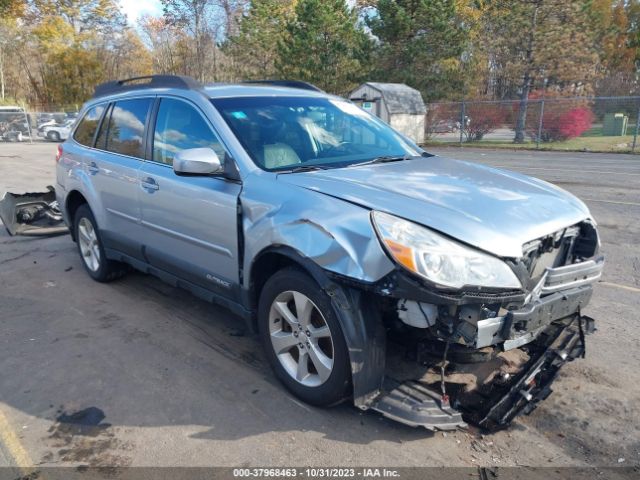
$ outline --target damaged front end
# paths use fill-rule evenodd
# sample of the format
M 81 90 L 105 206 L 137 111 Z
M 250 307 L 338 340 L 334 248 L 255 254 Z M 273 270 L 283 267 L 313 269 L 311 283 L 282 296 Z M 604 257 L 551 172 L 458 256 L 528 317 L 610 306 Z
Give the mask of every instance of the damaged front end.
M 39 236 L 49 236 L 65 234 L 69 232 L 68 228 L 64 223 L 61 211 L 58 205 L 53 187 L 48 187 L 48 192 L 37 192 L 21 194 L 5 193 L 0 201 L 0 219 L 10 235 Z
M 524 245 L 522 258 L 510 260 L 510 267 L 517 275 L 524 288 L 511 290 L 490 288 L 461 289 L 457 291 L 439 288 L 399 267 L 367 290 L 375 293 L 378 309 L 382 311 L 388 342 L 384 382 L 378 394 L 360 402 L 360 408 L 372 408 L 397 421 L 434 430 L 450 430 L 472 423 L 488 430 L 499 429 L 509 424 L 518 414 L 530 412 L 551 393 L 551 385 L 563 364 L 585 354 L 585 336 L 595 330 L 594 320 L 580 313 L 590 300 L 593 284 L 601 277 L 604 261 L 598 254 L 599 241 L 594 225 L 587 221 Z

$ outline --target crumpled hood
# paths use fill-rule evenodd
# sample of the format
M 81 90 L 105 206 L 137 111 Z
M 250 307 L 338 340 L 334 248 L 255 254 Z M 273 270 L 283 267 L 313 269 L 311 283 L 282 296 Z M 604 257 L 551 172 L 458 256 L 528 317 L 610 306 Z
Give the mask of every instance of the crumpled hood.
M 575 224 L 590 217 L 589 209 L 573 195 L 549 183 L 519 174 L 478 164 L 434 156 L 403 161 L 300 173 L 279 175 L 278 180 L 333 196 L 368 208 L 382 211 L 410 220 L 446 234 L 466 243 L 501 257 L 522 257 L 522 244 Z

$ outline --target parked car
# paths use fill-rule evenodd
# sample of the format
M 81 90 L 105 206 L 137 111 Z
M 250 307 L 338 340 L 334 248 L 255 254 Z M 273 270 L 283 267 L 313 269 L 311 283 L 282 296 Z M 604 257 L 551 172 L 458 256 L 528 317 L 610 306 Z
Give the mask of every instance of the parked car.
M 38 124 L 37 129 L 37 135 L 41 137 L 45 137 L 45 135 L 44 131 L 46 127 L 56 126 L 59 125 L 59 121 L 58 123 L 55 119 L 47 119 L 49 120 L 45 120 Z
M 472 422 L 488 429 L 506 425 L 519 413 L 530 411 L 547 396 L 560 367 L 585 352 L 585 335 L 594 330 L 594 320 L 582 314 L 603 267 L 596 224 L 586 206 L 573 195 L 549 183 L 512 172 L 431 155 L 356 105 L 303 83 L 286 81 L 204 86 L 186 77 L 152 76 L 145 82 L 114 81 L 98 86 L 94 96 L 84 107 L 71 136 L 58 147 L 56 196 L 88 275 L 100 283 L 115 280 L 133 267 L 230 309 L 259 335 L 269 363 L 286 388 L 305 402 L 326 407 L 350 398 L 361 410 L 373 409 L 408 425 L 447 430 Z M 404 350 L 414 364 L 392 376 L 386 373 L 388 346 Z
M 449 133 L 454 133 L 458 131 L 460 123 L 459 121 L 449 120 L 441 120 L 434 123 L 432 127 L 432 133 L 438 134 Z
M 0 117 L 2 114 L 13 113 L 20 113 L 24 114 L 24 108 L 17 106 L 6 105 L 4 106 L 0 106 Z
M 64 121 L 70 119 L 65 112 L 55 112 L 53 113 L 45 112 L 43 113 L 36 113 L 36 120 L 38 127 L 39 127 L 45 124 L 50 124 L 51 122 L 58 123 L 64 123 Z
M 55 114 L 46 112 L 40 112 L 36 114 L 36 120 L 38 125 L 40 125 L 44 123 L 46 123 L 52 120 L 55 120 Z
M 0 141 L 20 142 L 29 137 L 29 132 L 28 115 L 25 113 L 23 108 L 18 106 L 0 106 Z
M 20 130 L 12 128 L 11 126 L 6 124 L 0 123 L 0 140 L 8 142 L 22 142 L 25 138 L 23 134 Z
M 45 138 L 51 141 L 58 142 L 68 139 L 71 129 L 75 122 L 75 119 L 69 119 L 57 124 L 54 120 L 41 125 L 38 129 L 38 135 Z

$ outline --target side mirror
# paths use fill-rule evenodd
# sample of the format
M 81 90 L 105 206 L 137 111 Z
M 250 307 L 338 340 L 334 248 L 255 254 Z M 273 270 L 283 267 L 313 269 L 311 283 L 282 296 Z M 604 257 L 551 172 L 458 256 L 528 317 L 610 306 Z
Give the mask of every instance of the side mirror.
M 173 168 L 176 174 L 199 175 L 206 175 L 223 173 L 223 169 L 219 158 L 213 149 L 209 148 L 193 148 L 183 150 L 177 153 L 173 160 Z

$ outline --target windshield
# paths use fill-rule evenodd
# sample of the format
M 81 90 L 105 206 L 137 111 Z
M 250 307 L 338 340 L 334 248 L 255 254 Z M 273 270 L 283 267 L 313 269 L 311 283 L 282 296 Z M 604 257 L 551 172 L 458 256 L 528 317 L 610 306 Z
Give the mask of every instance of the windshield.
M 302 167 L 334 168 L 373 160 L 380 157 L 405 157 L 418 156 L 423 152 L 381 121 L 349 102 L 336 99 L 305 97 L 240 97 L 232 98 L 213 99 L 212 103 L 217 108 L 253 160 L 260 168 L 270 171 L 290 170 Z

